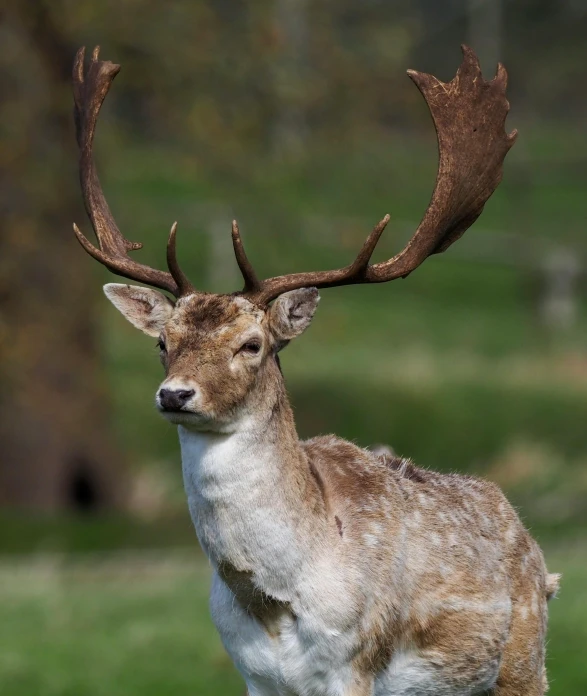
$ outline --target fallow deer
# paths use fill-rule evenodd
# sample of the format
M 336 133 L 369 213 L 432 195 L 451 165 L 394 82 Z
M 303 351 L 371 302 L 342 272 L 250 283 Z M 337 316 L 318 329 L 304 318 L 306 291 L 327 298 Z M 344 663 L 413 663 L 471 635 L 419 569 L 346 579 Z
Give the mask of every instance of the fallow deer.
M 484 81 L 474 52 L 463 46 L 464 59 L 453 80 L 445 84 L 432 75 L 408 71 L 429 106 L 439 141 L 439 169 L 431 202 L 411 241 L 390 260 L 370 265 L 370 257 L 389 219 L 387 215 L 376 225 L 351 265 L 327 272 L 306 272 L 260 280 L 247 258 L 236 221 L 232 229 L 234 252 L 244 279 L 244 290 L 226 296 L 195 290 L 176 260 L 176 224 L 172 226 L 167 248 L 168 273 L 135 262 L 128 254 L 142 245 L 123 238 L 106 203 L 93 162 L 92 148 L 99 109 L 120 67 L 98 58 L 98 48 L 84 69 L 84 48 L 77 53 L 74 69 L 75 114 L 83 196 L 99 245 L 92 244 L 74 224 L 76 237 L 87 252 L 117 275 L 167 291 L 175 300 L 153 289 L 123 284 L 106 284 L 104 293 L 132 324 L 157 339 L 166 375 L 155 397 L 158 410 L 179 429 L 185 490 L 197 536 L 212 565 L 211 611 L 224 645 L 246 682 L 249 696 L 469 696 L 486 692 L 499 696 L 540 696 L 547 688 L 544 668 L 547 601 L 557 590 L 559 576 L 548 574 L 541 551 L 497 486 L 479 478 L 434 473 L 390 455 L 378 455 L 332 435 L 299 441 L 278 360 L 279 351 L 309 326 L 319 301 L 318 289 L 351 284 L 384 282 L 406 277 L 431 254 L 445 251 L 477 218 L 501 179 L 504 159 L 517 133 L 505 134 L 507 74 L 501 64 L 493 80 Z

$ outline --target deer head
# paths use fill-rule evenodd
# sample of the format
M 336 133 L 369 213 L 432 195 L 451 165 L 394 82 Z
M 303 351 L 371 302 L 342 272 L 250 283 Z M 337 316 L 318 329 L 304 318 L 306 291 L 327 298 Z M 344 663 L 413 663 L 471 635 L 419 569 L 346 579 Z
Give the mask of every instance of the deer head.
M 310 323 L 319 299 L 317 289 L 300 289 L 282 294 L 271 306 L 264 308 L 239 295 L 231 296 L 195 292 L 180 298 L 174 304 L 161 293 L 147 288 L 118 284 L 105 285 L 106 295 L 131 323 L 157 339 L 166 376 L 157 393 L 156 406 L 171 422 L 206 430 L 229 432 L 255 416 L 271 409 L 275 401 L 281 376 L 276 354 L 288 341 L 303 332 Z
M 157 270 L 134 261 L 128 254 L 143 245 L 126 240 L 117 227 L 102 192 L 93 160 L 92 148 L 98 114 L 119 66 L 99 59 L 99 48 L 95 49 L 88 67 L 84 70 L 84 48 L 77 52 L 73 75 L 76 130 L 80 156 L 80 179 L 86 209 L 98 241 L 98 247 L 91 243 L 74 223 L 74 234 L 87 252 L 116 274 L 169 292 L 176 301 L 157 291 L 143 287 L 109 283 L 105 288 L 106 295 L 130 322 L 152 337 L 157 337 L 167 375 L 157 393 L 157 406 L 169 420 L 199 429 L 229 431 L 263 406 L 270 407 L 281 378 L 277 357 L 279 350 L 309 326 L 319 299 L 317 289 L 351 284 L 384 282 L 405 277 L 431 255 L 444 251 L 472 225 L 502 178 L 503 161 L 517 134 L 505 134 L 504 126 L 509 107 L 505 94 L 508 74 L 500 63 L 494 80 L 484 81 L 475 53 L 463 45 L 464 59 L 454 79 L 446 84 L 429 74 L 407 71 L 428 104 L 438 136 L 439 164 L 435 188 L 428 209 L 411 240 L 402 251 L 387 261 L 370 265 L 370 258 L 390 218 L 387 214 L 375 227 L 350 265 L 336 270 L 298 273 L 259 280 L 245 253 L 237 223 L 232 224 L 233 249 L 244 280 L 244 289 L 231 295 L 210 294 L 195 289 L 180 268 L 176 255 L 176 223 L 172 227 L 167 246 L 167 271 Z

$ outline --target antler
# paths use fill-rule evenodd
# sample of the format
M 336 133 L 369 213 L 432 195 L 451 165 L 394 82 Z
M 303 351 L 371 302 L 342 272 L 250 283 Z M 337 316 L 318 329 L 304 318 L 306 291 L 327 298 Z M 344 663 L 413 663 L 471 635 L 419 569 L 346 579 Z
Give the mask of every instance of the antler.
M 331 287 L 351 284 L 384 282 L 407 276 L 430 255 L 444 251 L 464 233 L 480 215 L 486 202 L 501 181 L 504 158 L 515 141 L 517 133 L 506 134 L 504 128 L 509 105 L 505 95 L 508 74 L 500 63 L 494 80 L 484 81 L 476 55 L 469 47 L 462 46 L 464 58 L 453 81 L 445 84 L 432 75 L 411 71 L 407 72 L 426 100 L 437 132 L 439 155 L 439 164 L 435 188 L 428 208 L 414 235 L 402 251 L 387 261 L 370 265 L 371 256 L 390 218 L 387 214 L 374 228 L 351 265 L 337 270 L 300 273 L 275 277 L 260 281 L 245 253 L 237 223 L 233 222 L 232 234 L 235 256 L 245 282 L 241 295 L 263 307 L 284 292 L 303 287 Z M 96 248 L 74 224 L 75 235 L 86 251 L 116 274 L 166 290 L 178 297 L 195 291 L 179 266 L 176 256 L 176 223 L 172 226 L 167 247 L 168 273 L 137 263 L 127 253 L 142 247 L 140 243 L 130 242 L 120 233 L 104 197 L 92 157 L 92 148 L 98 114 L 110 86 L 121 66 L 98 60 L 99 48 L 94 49 L 90 64 L 84 75 L 85 48 L 81 48 L 76 55 L 73 76 L 77 141 L 80 149 L 80 178 L 85 205 L 100 246 Z
M 486 202 L 501 181 L 504 158 L 516 139 L 517 131 L 507 135 L 504 129 L 509 104 L 505 96 L 507 72 L 499 63 L 496 76 L 490 82 L 483 79 L 477 57 L 471 49 L 463 45 L 463 61 L 452 81 L 446 84 L 431 75 L 414 71 L 407 72 L 426 100 L 436 128 L 439 151 L 439 165 L 435 188 L 428 208 L 412 239 L 400 253 L 385 262 L 369 265 L 370 258 L 389 219 L 388 214 L 375 226 L 352 265 L 337 270 L 291 274 L 259 281 L 244 251 L 237 226 L 233 222 L 233 240 L 238 263 L 245 279 L 245 287 L 241 294 L 259 305 L 265 305 L 285 291 L 311 286 L 322 288 L 352 284 L 385 282 L 406 276 L 432 254 L 443 252 L 465 232 L 480 215 Z
M 74 113 L 77 140 L 80 151 L 79 168 L 80 180 L 85 206 L 99 244 L 99 249 L 87 239 L 75 224 L 73 226 L 77 239 L 88 253 L 116 274 L 166 290 L 178 297 L 195 291 L 179 267 L 176 256 L 176 236 L 177 222 L 172 226 L 167 247 L 167 260 L 169 272 L 157 270 L 134 261 L 127 253 L 141 248 L 143 244 L 127 240 L 121 233 L 116 224 L 103 194 L 93 159 L 92 148 L 98 115 L 103 102 L 115 77 L 121 67 L 108 61 L 98 61 L 99 47 L 94 49 L 88 69 L 84 72 L 85 47 L 77 51 L 73 71 Z

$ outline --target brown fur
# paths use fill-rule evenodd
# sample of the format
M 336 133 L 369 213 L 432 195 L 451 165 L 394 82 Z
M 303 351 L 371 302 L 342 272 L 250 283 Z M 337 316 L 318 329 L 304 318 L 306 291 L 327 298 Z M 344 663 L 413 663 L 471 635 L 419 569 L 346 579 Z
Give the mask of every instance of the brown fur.
M 239 298 L 201 294 L 181 299 L 161 332 L 168 349 L 163 358 L 169 380 L 177 377 L 189 386 L 192 382 L 202 394 L 199 408 L 213 428 L 224 428 L 234 420 L 254 413 L 258 429 L 258 448 L 269 447 L 275 454 L 276 480 L 267 484 L 270 497 L 278 484 L 281 503 L 302 539 L 322 535 L 336 551 L 337 562 L 354 581 L 352 609 L 360 624 L 354 664 L 357 696 L 370 696 L 374 677 L 407 645 L 416 650 L 458 687 L 496 680 L 495 696 L 538 696 L 545 691 L 544 652 L 548 599 L 558 590 L 558 576 L 547 574 L 542 553 L 498 487 L 478 478 L 431 472 L 389 453 L 375 454 L 332 435 L 299 442 L 277 359 L 277 352 L 297 331 L 287 324 L 289 311 L 302 312 L 295 320 L 307 324 L 315 308 L 306 297 L 263 310 Z M 236 601 L 276 637 L 282 615 L 294 616 L 290 603 L 277 600 L 254 580 L 254 564 L 242 563 L 236 558 L 217 558 L 218 575 L 233 591 Z M 258 359 L 238 358 L 238 348 L 251 332 L 263 344 Z
M 234 418 L 236 412 L 250 392 L 258 376 L 256 371 L 243 363 L 236 380 L 235 375 L 227 369 L 228 362 L 241 343 L 241 335 L 262 314 L 248 302 L 245 308 L 223 296 L 211 295 L 200 295 L 197 302 L 180 300 L 171 319 L 166 325 L 163 335 L 167 349 L 164 361 L 168 377 L 180 376 L 183 380 L 196 380 L 204 398 L 203 408 L 213 418 L 223 421 Z M 275 371 L 271 369 L 274 365 L 265 365 L 263 380 L 267 389 L 275 389 L 276 376 L 270 377 Z M 267 352 L 270 348 L 268 342 L 264 347 Z M 263 336 L 261 329 L 258 333 Z
M 440 474 L 415 467 L 410 461 L 381 456 L 373 462 L 363 450 L 330 435 L 303 443 L 306 451 L 323 479 L 333 510 L 344 525 L 345 535 L 362 547 L 361 562 L 367 565 L 377 585 L 390 587 L 389 569 L 397 552 L 399 520 L 408 524 L 409 538 L 402 540 L 412 547 L 426 549 L 427 558 L 422 567 L 412 566 L 404 569 L 403 584 L 388 595 L 375 597 L 372 607 L 372 620 L 365 634 L 363 648 L 356 660 L 358 670 L 376 672 L 388 662 L 395 648 L 405 642 L 416 644 L 423 653 L 430 651 L 450 657 L 456 680 L 481 678 L 491 669 L 497 670 L 503 652 L 497 693 L 510 695 L 539 693 L 543 691 L 524 691 L 524 685 L 543 685 L 544 647 L 546 627 L 546 602 L 556 585 L 557 577 L 547 575 L 541 551 L 520 522 L 515 512 L 497 486 L 489 482 L 466 476 Z M 488 584 L 500 587 L 513 603 L 511 623 L 507 611 L 455 611 L 450 608 L 452 598 L 483 598 Z M 386 535 L 374 551 L 365 548 L 360 537 L 374 520 L 385 526 Z M 400 617 L 396 606 L 388 599 L 395 594 L 408 599 L 413 611 L 408 616 Z M 432 618 L 426 604 L 437 605 Z M 443 565 L 451 569 L 449 574 L 438 571 Z M 430 544 L 430 534 L 435 535 L 436 547 Z M 368 509 L 364 506 L 366 493 L 370 503 Z M 488 635 L 487 640 L 480 640 L 478 635 Z

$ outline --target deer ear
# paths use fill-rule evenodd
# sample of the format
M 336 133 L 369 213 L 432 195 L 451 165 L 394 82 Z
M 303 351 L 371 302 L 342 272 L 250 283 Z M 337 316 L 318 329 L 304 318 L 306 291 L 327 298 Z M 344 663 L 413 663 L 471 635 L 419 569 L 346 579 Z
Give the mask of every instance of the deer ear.
M 280 349 L 290 340 L 301 334 L 310 324 L 317 307 L 320 297 L 317 288 L 303 288 L 285 293 L 279 296 L 271 306 L 268 313 L 270 330 L 277 341 Z
M 158 337 L 172 313 L 174 305 L 166 296 L 159 292 L 148 288 L 115 283 L 109 283 L 104 286 L 105 295 L 130 323 L 148 335 Z

